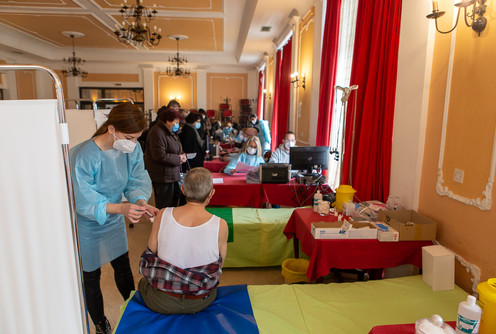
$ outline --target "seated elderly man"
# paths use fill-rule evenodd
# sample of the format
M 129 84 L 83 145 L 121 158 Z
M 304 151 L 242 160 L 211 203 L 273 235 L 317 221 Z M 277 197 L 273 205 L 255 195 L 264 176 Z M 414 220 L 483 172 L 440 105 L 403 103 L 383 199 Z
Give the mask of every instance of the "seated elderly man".
M 295 146 L 296 142 L 296 138 L 294 132 L 290 131 L 287 131 L 281 145 L 272 153 L 269 163 L 289 163 L 290 161 L 290 148 Z
M 223 264 L 227 250 L 228 227 L 226 221 L 209 213 L 205 209 L 214 193 L 212 175 L 207 169 L 200 167 L 192 169 L 185 175 L 181 189 L 185 196 L 187 203 L 180 207 L 162 209 L 155 217 L 148 244 L 148 249 L 143 253 L 140 263 L 140 273 L 144 276 L 139 283 L 138 288 L 146 305 L 153 311 L 164 314 L 189 314 L 198 312 L 209 306 L 216 298 L 216 288 L 219 283 Z

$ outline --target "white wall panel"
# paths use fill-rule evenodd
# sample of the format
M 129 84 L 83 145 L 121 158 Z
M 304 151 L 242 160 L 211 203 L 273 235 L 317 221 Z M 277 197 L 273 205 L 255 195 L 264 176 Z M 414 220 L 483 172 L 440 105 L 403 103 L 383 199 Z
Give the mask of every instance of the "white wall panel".
M 1 167 L 0 199 L 2 215 L 0 221 L 0 265 L 1 271 L 0 298 L 2 305 L 0 313 L 0 333 L 83 333 L 83 329 L 75 250 L 72 234 L 69 204 L 58 121 L 56 116 L 57 100 L 23 100 L 19 101 L 0 101 L 0 154 L 2 158 Z

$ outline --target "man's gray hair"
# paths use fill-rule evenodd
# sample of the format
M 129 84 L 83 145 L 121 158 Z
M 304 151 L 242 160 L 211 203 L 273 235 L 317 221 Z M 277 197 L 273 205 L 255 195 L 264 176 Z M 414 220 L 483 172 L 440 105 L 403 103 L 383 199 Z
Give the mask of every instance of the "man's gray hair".
M 191 169 L 184 177 L 183 182 L 183 190 L 185 195 L 188 202 L 204 203 L 207 198 L 212 190 L 213 186 L 213 178 L 211 172 L 205 168 L 201 167 Z

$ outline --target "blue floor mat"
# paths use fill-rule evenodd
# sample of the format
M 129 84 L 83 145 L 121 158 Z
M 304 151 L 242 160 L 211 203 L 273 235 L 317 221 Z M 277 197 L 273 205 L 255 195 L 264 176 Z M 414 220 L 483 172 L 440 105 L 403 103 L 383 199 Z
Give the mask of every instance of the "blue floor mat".
M 246 285 L 237 285 L 233 286 L 226 286 L 217 288 L 217 298 L 211 305 L 204 310 L 195 314 L 187 314 L 165 315 L 156 313 L 147 308 L 139 292 L 136 292 L 128 304 L 123 314 L 116 330 L 114 334 L 143 333 L 149 334 L 160 333 L 190 333 L 217 334 L 222 333 L 245 334 L 259 333 L 258 328 L 253 313 Z

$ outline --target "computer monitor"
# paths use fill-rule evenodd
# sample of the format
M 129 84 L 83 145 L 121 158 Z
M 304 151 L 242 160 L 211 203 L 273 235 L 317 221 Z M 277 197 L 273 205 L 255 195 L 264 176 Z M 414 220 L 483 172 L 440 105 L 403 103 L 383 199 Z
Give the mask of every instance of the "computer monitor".
M 329 148 L 326 146 L 313 146 L 309 147 L 290 147 L 290 162 L 292 170 L 298 170 L 302 171 L 305 170 L 311 174 L 313 169 L 320 169 L 327 170 L 328 164 Z

